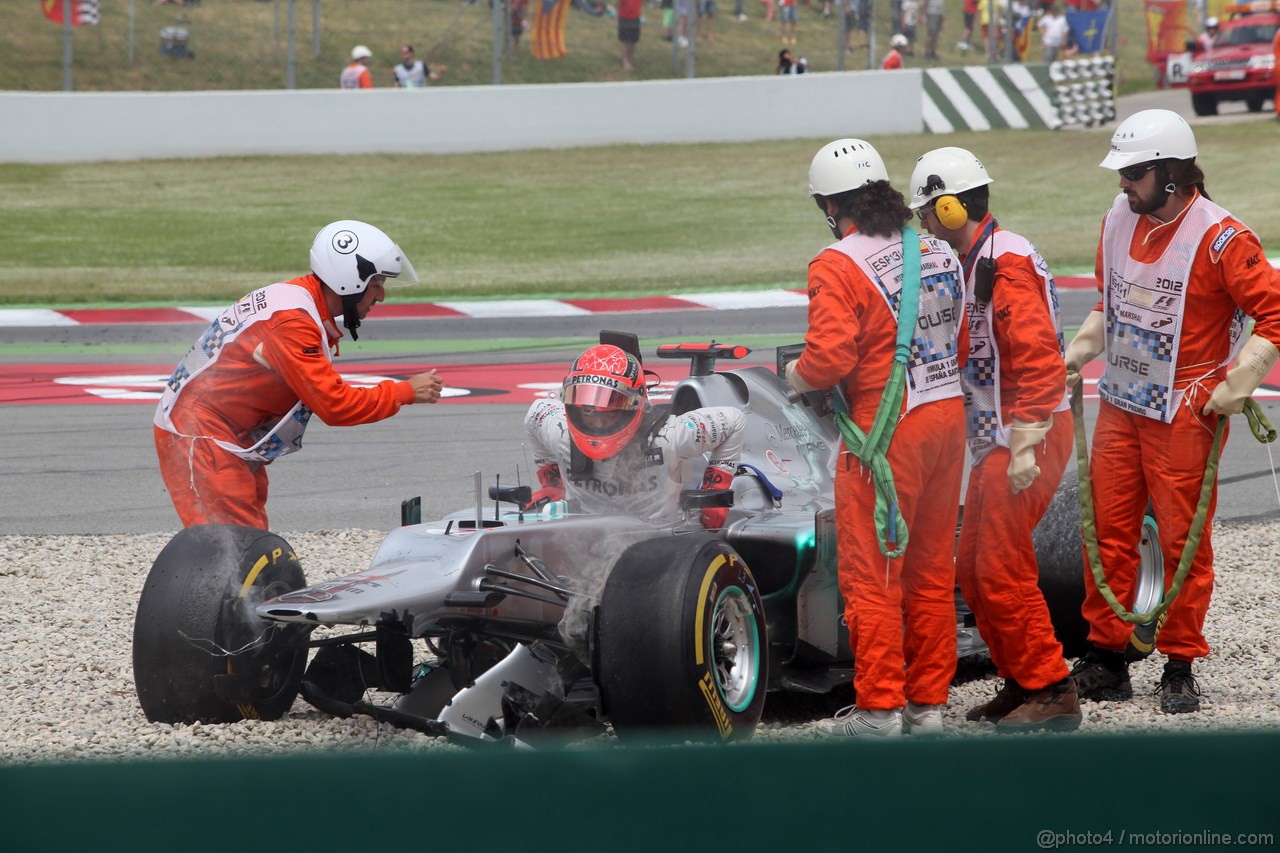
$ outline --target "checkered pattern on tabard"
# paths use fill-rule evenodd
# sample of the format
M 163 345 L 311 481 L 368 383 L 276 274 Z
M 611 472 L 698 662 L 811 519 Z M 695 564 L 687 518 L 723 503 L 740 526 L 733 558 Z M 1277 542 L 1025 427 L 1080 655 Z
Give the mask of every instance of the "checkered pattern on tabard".
M 976 359 L 971 358 L 966 364 L 964 371 L 965 380 L 971 385 L 977 387 L 990 387 L 995 385 L 995 360 L 990 358 Z
M 1099 388 L 1100 393 L 1128 400 L 1142 407 L 1157 411 L 1163 411 L 1169 398 L 1170 389 L 1166 386 L 1148 382 L 1139 382 L 1119 383 L 1101 382 Z
M 993 435 L 1000 429 L 996 412 L 991 410 L 979 410 L 975 409 L 968 412 L 968 431 L 970 435 L 979 436 L 986 436 Z

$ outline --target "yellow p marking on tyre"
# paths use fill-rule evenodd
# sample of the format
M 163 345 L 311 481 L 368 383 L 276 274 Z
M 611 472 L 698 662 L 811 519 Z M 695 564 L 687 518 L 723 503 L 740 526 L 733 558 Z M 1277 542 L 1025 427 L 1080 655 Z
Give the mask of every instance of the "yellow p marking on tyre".
M 267 555 L 262 555 L 255 563 L 247 575 L 243 583 L 238 597 L 243 598 L 247 597 L 249 591 L 262 571 L 268 564 L 269 560 Z
M 705 609 L 701 605 L 706 599 L 713 578 L 721 566 L 728 561 L 730 555 L 722 554 L 711 562 L 701 583 L 698 597 L 699 605 L 695 621 L 695 661 L 698 665 L 702 665 L 705 659 L 703 622 Z

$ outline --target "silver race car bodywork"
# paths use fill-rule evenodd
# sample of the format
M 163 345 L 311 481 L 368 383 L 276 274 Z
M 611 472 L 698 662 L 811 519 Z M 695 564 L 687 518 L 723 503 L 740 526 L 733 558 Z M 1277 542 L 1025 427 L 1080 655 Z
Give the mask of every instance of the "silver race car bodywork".
M 779 375 L 784 359 L 795 351 L 780 350 L 778 370 L 755 366 L 714 373 L 714 361 L 746 350 L 712 345 L 693 354 L 693 374 L 676 385 L 670 404 L 675 414 L 704 406 L 735 406 L 748 415 L 745 447 L 732 489 L 733 505 L 723 531 L 703 531 L 697 509 L 725 499 L 723 493 L 686 491 L 683 521 L 659 528 L 625 516 L 583 515 L 560 503 L 533 514 L 518 510 L 529 489 L 490 490 L 494 503 L 426 523 L 406 515 L 363 571 L 306 586 L 287 543 L 264 531 L 183 530 L 158 558 L 140 602 L 135 632 L 135 678 L 147 717 L 158 720 L 216 720 L 285 714 L 298 690 L 314 705 L 336 714 L 365 713 L 436 734 L 467 738 L 521 740 L 540 729 L 601 728 L 608 721 L 620 736 L 666 728 L 712 739 L 748 737 L 759 720 L 767 691 L 826 692 L 851 677 L 853 662 L 837 581 L 832 468 L 841 441 L 832 420 L 815 410 L 816 400 L 796 401 Z M 1060 636 L 1070 648 L 1083 642 L 1078 511 L 1068 482 L 1047 517 L 1050 541 L 1038 542 L 1044 587 Z M 967 608 L 957 594 L 957 632 L 961 656 L 986 651 Z M 1144 541 L 1145 587 L 1159 577 L 1159 550 L 1152 529 Z M 203 608 L 218 615 L 194 624 L 169 614 Z M 399 695 L 391 704 L 371 702 L 369 688 Z

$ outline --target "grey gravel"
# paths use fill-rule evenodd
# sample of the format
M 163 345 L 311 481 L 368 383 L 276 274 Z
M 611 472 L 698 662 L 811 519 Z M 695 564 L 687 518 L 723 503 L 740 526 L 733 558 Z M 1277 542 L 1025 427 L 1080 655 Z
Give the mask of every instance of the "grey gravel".
M 0 624 L 0 763 L 337 750 L 374 753 L 460 748 L 437 739 L 361 717 L 340 720 L 318 712 L 300 699 L 283 719 L 220 725 L 156 725 L 145 720 L 134 693 L 131 662 L 133 615 L 149 566 L 169 538 L 167 534 L 100 536 L 0 536 L 0 600 L 5 601 L 7 618 Z M 1280 524 L 1220 527 L 1215 532 L 1217 583 L 1205 630 L 1214 652 L 1196 666 L 1204 706 L 1198 714 L 1164 715 L 1155 692 L 1164 659 L 1157 655 L 1132 667 L 1135 699 L 1120 703 L 1084 703 L 1085 721 L 1077 735 L 1021 735 L 1069 737 L 1087 733 L 1280 728 L 1280 565 Z M 372 529 L 282 533 L 300 555 L 310 583 L 365 568 L 384 534 Z M 819 738 L 811 723 L 839 707 L 839 694 L 826 697 L 770 697 L 756 740 Z M 997 678 L 990 674 L 953 686 L 946 714 L 947 737 L 993 736 L 992 724 L 964 722 L 964 710 L 988 698 L 999 687 Z

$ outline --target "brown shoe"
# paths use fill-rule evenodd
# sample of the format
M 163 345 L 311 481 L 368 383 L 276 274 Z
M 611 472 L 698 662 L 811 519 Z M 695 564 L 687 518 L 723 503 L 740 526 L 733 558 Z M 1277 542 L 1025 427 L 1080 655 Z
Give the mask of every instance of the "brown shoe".
M 1022 688 L 1012 679 L 1006 679 L 997 694 L 987 702 L 973 707 L 966 712 L 966 720 L 976 722 L 985 719 L 993 722 L 997 722 L 1023 704 L 1026 695 Z
M 1072 679 L 1068 678 L 1038 691 L 1028 693 L 1025 701 L 1020 707 L 1009 713 L 997 724 L 997 732 L 1004 733 L 1026 732 L 1044 729 L 1050 730 L 1071 731 L 1079 727 L 1083 719 L 1076 686 Z

